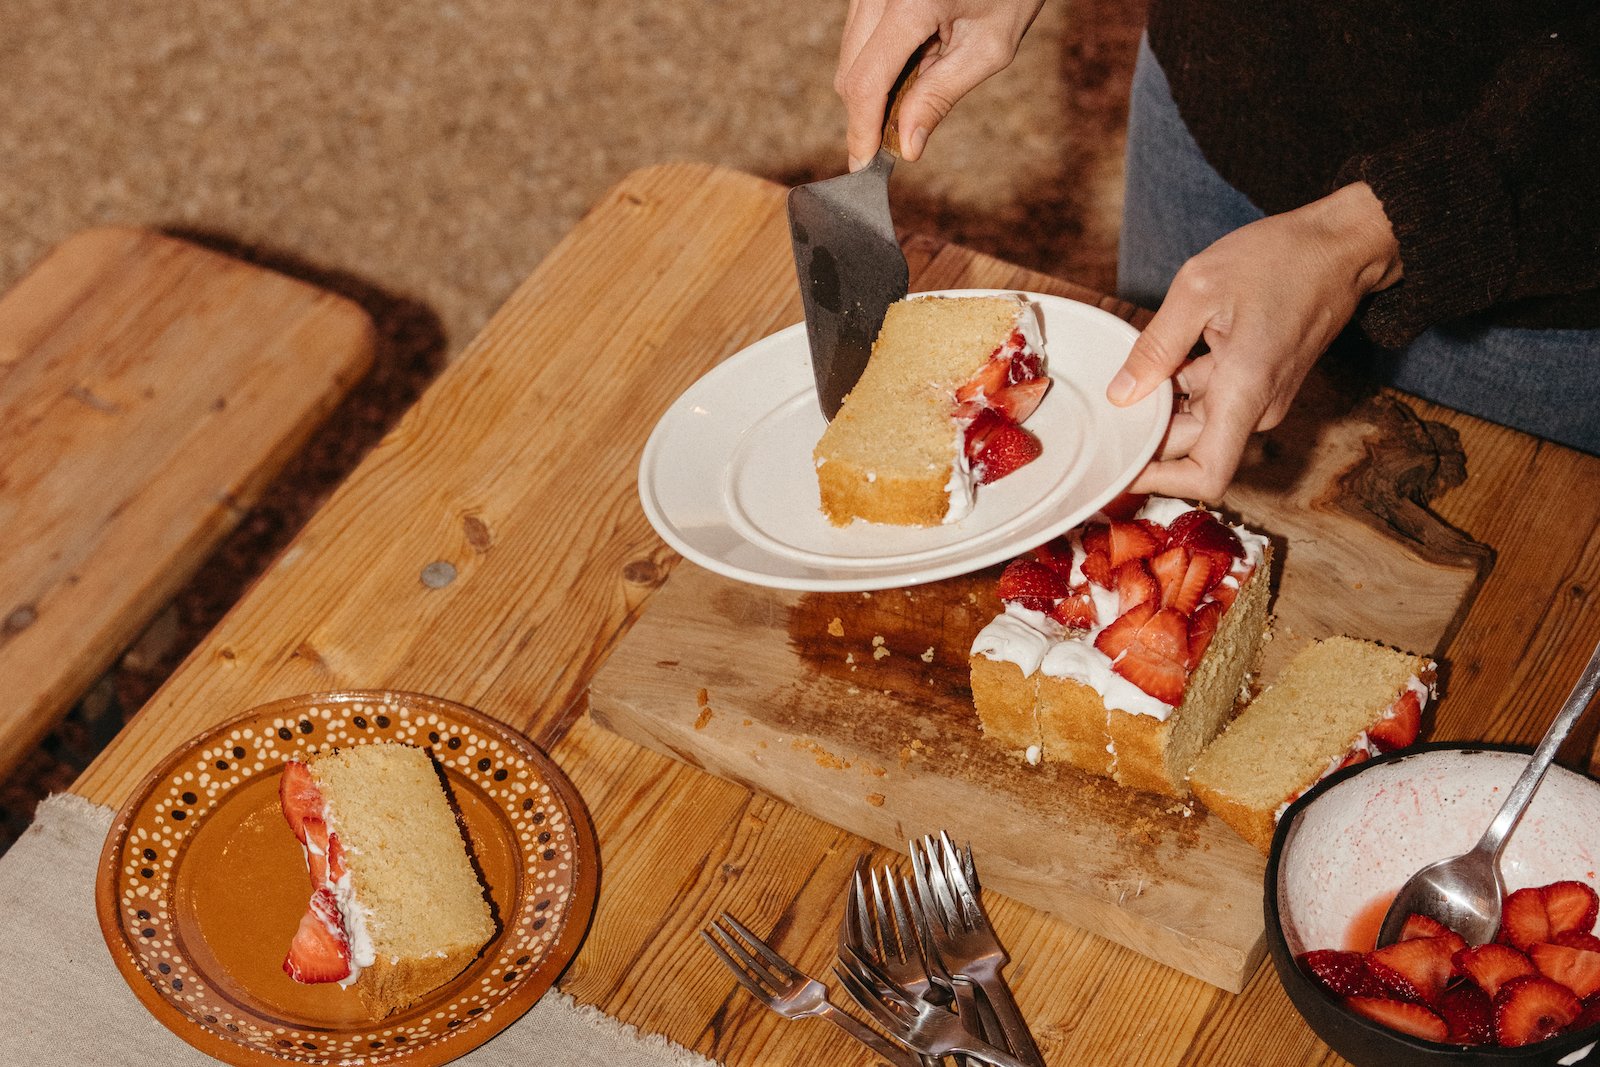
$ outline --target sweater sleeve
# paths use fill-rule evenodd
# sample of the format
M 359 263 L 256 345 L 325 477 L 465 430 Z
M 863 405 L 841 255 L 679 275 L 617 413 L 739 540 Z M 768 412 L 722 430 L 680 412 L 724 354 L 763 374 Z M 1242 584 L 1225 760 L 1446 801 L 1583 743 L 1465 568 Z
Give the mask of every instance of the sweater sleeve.
M 1366 180 L 1384 207 L 1400 246 L 1403 279 L 1371 297 L 1357 317 L 1360 326 L 1374 341 L 1387 347 L 1400 347 L 1434 324 L 1532 298 L 1591 289 L 1600 284 L 1600 22 L 1599 5 L 1595 11 L 1565 23 L 1509 55 L 1484 86 L 1473 107 L 1454 122 L 1412 132 L 1383 149 L 1351 158 L 1342 166 L 1337 185 Z

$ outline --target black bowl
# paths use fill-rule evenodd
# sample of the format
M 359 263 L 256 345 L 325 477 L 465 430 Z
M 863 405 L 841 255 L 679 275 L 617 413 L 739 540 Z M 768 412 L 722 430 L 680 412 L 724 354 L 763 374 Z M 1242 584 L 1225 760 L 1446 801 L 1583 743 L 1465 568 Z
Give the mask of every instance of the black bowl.
M 1288 808 L 1277 826 L 1264 878 L 1267 944 L 1280 979 L 1296 1009 L 1324 1042 L 1356 1067 L 1484 1067 L 1515 1064 L 1600 1064 L 1600 1024 L 1519 1049 L 1437 1043 L 1410 1037 L 1353 1013 L 1298 967 L 1296 956 L 1311 949 L 1368 949 L 1389 898 L 1409 876 L 1428 863 L 1470 850 L 1488 825 L 1527 760 L 1527 750 L 1507 746 L 1432 743 L 1421 745 L 1348 768 L 1320 783 Z M 1600 782 L 1552 765 L 1501 858 L 1507 890 L 1575 878 L 1600 888 Z

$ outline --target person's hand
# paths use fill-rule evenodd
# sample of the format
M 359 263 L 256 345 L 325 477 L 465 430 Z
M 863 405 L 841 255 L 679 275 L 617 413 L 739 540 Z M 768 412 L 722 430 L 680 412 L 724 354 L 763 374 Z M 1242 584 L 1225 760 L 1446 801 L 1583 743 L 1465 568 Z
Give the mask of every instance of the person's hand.
M 847 111 L 847 148 L 852 172 L 867 164 L 879 149 L 889 93 L 902 68 L 919 46 L 936 36 L 921 64 L 918 79 L 902 99 L 899 121 L 902 157 L 911 162 L 920 157 L 929 134 L 967 92 L 1009 64 L 1044 0 L 850 0 L 834 85 Z
M 1351 318 L 1364 295 L 1394 283 L 1402 276 L 1398 245 L 1380 203 L 1365 183 L 1356 183 L 1302 208 L 1254 222 L 1221 238 L 1182 266 L 1155 316 L 1136 341 L 1122 369 L 1106 389 L 1109 400 L 1123 406 L 1137 402 L 1170 376 L 1187 399 L 1175 414 L 1161 450 L 1130 487 L 1135 492 L 1216 501 L 1232 480 L 1251 433 L 1281 423 L 1309 370 Z M 1210 351 L 1187 363 L 1185 358 L 1201 338 Z

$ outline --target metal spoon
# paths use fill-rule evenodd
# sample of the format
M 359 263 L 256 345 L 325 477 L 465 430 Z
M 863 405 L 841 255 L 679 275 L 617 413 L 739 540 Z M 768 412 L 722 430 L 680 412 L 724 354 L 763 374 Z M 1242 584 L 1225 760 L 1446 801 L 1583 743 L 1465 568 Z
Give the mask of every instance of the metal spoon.
M 1377 938 L 1378 948 L 1396 942 L 1409 914 L 1420 914 L 1434 919 L 1460 934 L 1470 946 L 1482 945 L 1493 939 L 1498 931 L 1505 888 L 1499 864 L 1500 854 L 1566 736 L 1600 688 L 1600 647 L 1596 648 L 1575 686 L 1485 833 L 1470 852 L 1423 867 L 1402 886 L 1388 909 Z

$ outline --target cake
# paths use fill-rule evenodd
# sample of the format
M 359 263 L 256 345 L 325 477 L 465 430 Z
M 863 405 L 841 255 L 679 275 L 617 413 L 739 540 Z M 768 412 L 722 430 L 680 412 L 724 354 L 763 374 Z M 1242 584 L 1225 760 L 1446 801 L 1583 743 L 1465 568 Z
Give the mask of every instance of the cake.
M 976 485 L 993 482 L 1040 455 L 1040 442 L 1020 425 L 1038 405 L 1049 386 L 1038 319 L 1033 306 L 1017 295 L 964 297 L 912 297 L 891 304 L 865 369 L 812 452 L 823 511 L 831 523 L 844 527 L 856 519 L 894 525 L 927 526 L 957 522 L 971 511 Z
M 1265 639 L 1271 548 L 1266 538 L 1182 501 L 1158 497 L 1121 499 L 1081 526 L 1007 565 L 997 584 L 1004 611 L 979 632 L 968 656 L 972 693 L 984 736 L 1024 754 L 1029 762 L 1065 762 L 1130 787 L 1178 797 L 1186 796 L 1188 769 L 1233 713 Z
M 1281 673 L 1202 754 L 1191 774 L 1191 788 L 1207 808 L 1262 851 L 1268 852 L 1277 820 L 1288 804 L 1322 778 L 1343 767 L 1410 744 L 1418 737 L 1422 712 L 1433 693 L 1436 665 L 1426 657 L 1398 651 L 1371 642 L 1340 636 L 1318 641 L 1297 652 Z
M 295 980 L 307 983 L 335 982 L 358 993 L 364 1005 L 378 1018 L 404 1008 L 455 977 L 477 956 L 497 928 L 438 769 L 426 751 L 400 743 L 374 743 L 335 750 L 286 765 L 280 785 L 280 801 L 286 820 L 302 845 L 310 872 L 312 898 L 285 958 L 284 969 Z

